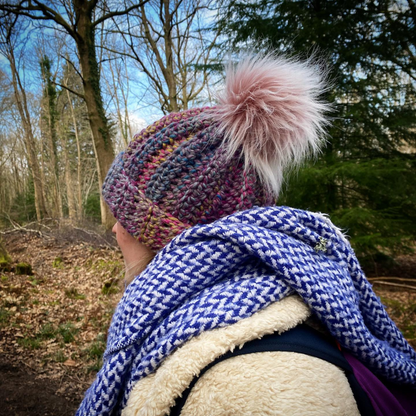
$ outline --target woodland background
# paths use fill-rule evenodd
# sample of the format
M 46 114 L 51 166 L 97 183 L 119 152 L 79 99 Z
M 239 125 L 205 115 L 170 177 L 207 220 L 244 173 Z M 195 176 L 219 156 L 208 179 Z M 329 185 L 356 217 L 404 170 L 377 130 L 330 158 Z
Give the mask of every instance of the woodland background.
M 416 0 L 353 1 L 349 0 L 253 0 L 249 2 L 226 0 L 0 0 L 0 403 L 0 415 L 72 415 L 100 365 L 111 315 L 122 291 L 123 265 L 121 254 L 108 231 L 114 220 L 100 199 L 101 184 L 114 157 L 140 129 L 167 113 L 204 105 L 215 105 L 215 93 L 222 86 L 224 63 L 237 60 L 247 52 L 272 51 L 312 60 L 315 66 L 328 74 L 329 86 L 321 95 L 333 105 L 326 147 L 318 159 L 288 176 L 277 203 L 328 213 L 332 221 L 349 235 L 352 245 L 387 310 L 413 347 L 416 343 L 416 258 L 414 254 L 416 231 Z
M 333 104 L 332 124 L 328 132 L 328 144 L 320 158 L 288 178 L 279 203 L 328 213 L 335 224 L 346 230 L 359 257 L 368 268 L 412 248 L 416 232 L 415 152 L 416 48 L 416 6 L 414 0 L 352 1 L 283 1 L 258 0 L 250 2 L 198 0 L 153 0 L 138 2 L 127 0 L 92 0 L 14 1 L 0 0 L 0 226 L 52 219 L 78 221 L 86 218 L 99 221 L 108 228 L 113 220 L 104 204 L 100 204 L 100 187 L 116 152 L 125 147 L 134 133 L 163 114 L 199 105 L 215 105 L 215 92 L 221 83 L 224 62 L 238 59 L 244 51 L 274 50 L 290 56 L 314 57 L 316 66 L 329 73 L 330 87 L 321 94 Z

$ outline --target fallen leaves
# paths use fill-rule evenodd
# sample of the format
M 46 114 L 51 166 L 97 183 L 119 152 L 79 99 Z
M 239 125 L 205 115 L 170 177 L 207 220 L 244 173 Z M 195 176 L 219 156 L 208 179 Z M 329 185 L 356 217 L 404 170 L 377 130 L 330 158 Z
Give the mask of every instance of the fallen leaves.
M 77 364 L 74 360 L 70 359 L 68 359 L 62 364 L 68 367 L 76 367 L 77 365 Z
M 94 248 L 82 243 L 65 243 L 52 239 L 44 240 L 36 235 L 19 234 L 7 237 L 5 243 L 10 255 L 15 262 L 19 261 L 31 263 L 34 272 L 33 276 L 16 275 L 10 272 L 2 272 L 0 280 L 0 351 L 10 361 L 30 368 L 42 377 L 59 380 L 60 393 L 72 394 L 81 399 L 101 364 L 101 358 L 105 348 L 106 335 L 114 308 L 120 297 L 118 286 L 123 277 L 123 264 L 120 252 L 114 248 Z M 390 314 L 412 345 L 416 347 L 416 291 L 392 290 L 375 285 L 374 289 L 381 298 Z
M 65 391 L 76 388 L 76 394 L 81 398 L 91 381 L 92 376 L 100 367 L 102 354 L 105 348 L 106 335 L 112 314 L 120 295 L 114 291 L 103 294 L 102 290 L 106 281 L 122 279 L 123 273 L 123 265 L 120 252 L 115 248 L 95 248 L 82 243 L 63 243 L 57 240 L 45 240 L 34 234 L 26 235 L 22 233 L 5 238 L 5 245 L 14 262 L 26 262 L 32 264 L 34 276 L 18 275 L 11 272 L 2 272 L 0 282 L 0 352 L 8 357 L 12 363 L 30 366 L 38 374 L 55 379 L 61 379 L 61 388 Z M 78 380 L 74 384 L 74 377 Z

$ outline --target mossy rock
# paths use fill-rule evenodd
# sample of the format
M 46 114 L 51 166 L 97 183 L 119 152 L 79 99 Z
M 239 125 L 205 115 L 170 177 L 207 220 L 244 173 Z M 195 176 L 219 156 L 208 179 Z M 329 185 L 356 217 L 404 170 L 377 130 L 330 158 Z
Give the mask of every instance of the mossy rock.
M 30 264 L 21 262 L 23 263 L 20 263 L 16 264 L 15 269 L 15 274 L 20 275 L 31 275 L 33 274 L 32 267 Z
M 0 271 L 4 271 L 7 272 L 11 271 L 11 267 L 10 262 L 6 259 L 2 258 L 1 260 L 0 258 Z

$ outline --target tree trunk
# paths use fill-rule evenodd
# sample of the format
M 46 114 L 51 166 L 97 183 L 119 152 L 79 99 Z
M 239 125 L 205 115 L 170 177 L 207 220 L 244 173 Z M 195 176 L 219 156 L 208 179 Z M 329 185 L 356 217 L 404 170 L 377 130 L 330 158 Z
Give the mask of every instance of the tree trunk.
M 89 2 L 85 2 L 81 0 L 74 0 L 74 6 L 78 21 L 76 42 L 79 56 L 83 79 L 84 93 L 93 140 L 96 158 L 99 186 L 101 190 L 104 179 L 114 159 L 114 153 L 112 145 L 112 140 L 108 123 L 104 110 L 99 82 L 100 78 L 99 69 L 97 63 L 94 36 L 94 29 Z M 114 218 L 104 202 L 100 192 L 101 200 L 101 215 L 102 223 L 107 229 L 111 228 L 114 223 Z
M 118 85 L 111 60 L 109 60 L 109 67 L 111 74 L 114 91 L 114 96 L 116 105 L 117 115 L 120 131 L 122 138 L 124 147 L 128 147 L 129 139 L 128 128 L 126 120 L 123 120 L 121 109 L 120 102 L 117 89 L 118 89 Z M 119 74 L 117 74 L 117 80 L 119 80 Z M 125 114 L 128 112 L 125 110 Z
M 126 130 L 127 144 L 128 146 L 128 143 L 131 139 L 133 135 L 131 130 L 131 126 L 128 109 L 128 105 L 129 85 L 129 79 L 127 69 L 127 65 L 125 62 L 124 66 L 125 70 L 126 86 L 126 88 L 121 90 L 122 94 L 125 112 L 125 124 Z
M 163 23 L 163 37 L 164 43 L 162 48 L 159 47 L 156 40 L 152 37 L 150 20 L 147 17 L 144 5 L 141 6 L 141 22 L 143 29 L 144 37 L 149 47 L 152 52 L 165 80 L 168 90 L 167 97 L 163 90 L 161 83 L 157 83 L 160 95 L 162 111 L 169 113 L 172 112 L 178 112 L 180 109 L 178 104 L 176 80 L 174 70 L 172 46 L 172 17 L 169 8 L 169 0 L 161 0 L 159 9 L 160 17 Z M 145 73 L 149 74 L 150 73 L 146 67 L 142 65 L 142 67 Z M 163 52 L 166 60 L 166 64 L 164 63 L 160 52 Z
M 13 154 L 11 160 L 13 176 L 14 188 L 15 189 L 17 194 L 18 194 L 22 193 L 24 188 L 24 184 L 20 176 L 20 171 L 17 165 L 16 158 Z
M 64 140 L 62 140 L 62 146 L 64 150 L 65 173 L 66 189 L 67 193 L 68 209 L 68 216 L 70 220 L 74 220 L 76 217 L 75 201 L 73 189 L 73 185 L 70 162 L 67 147 Z
M 37 219 L 39 221 L 47 215 L 44 196 L 43 184 L 41 178 L 39 166 L 36 153 L 35 138 L 34 140 L 32 129 L 29 111 L 28 111 L 26 94 L 21 84 L 19 74 L 16 67 L 13 50 L 10 47 L 8 56 L 12 75 L 12 81 L 16 102 L 20 116 L 21 117 L 24 131 L 24 141 L 27 153 L 26 155 L 29 167 L 33 177 L 35 197 L 35 204 Z
M 166 66 L 166 76 L 165 76 L 168 87 L 169 95 L 169 106 L 168 108 L 169 112 L 178 112 L 179 108 L 177 98 L 177 88 L 173 64 L 172 37 L 172 17 L 169 8 L 170 0 L 163 0 L 164 16 L 164 36 L 165 44 Z
M 82 181 L 81 177 L 82 173 L 81 156 L 81 149 L 78 131 L 77 121 L 75 115 L 74 109 L 72 103 L 69 91 L 66 90 L 69 104 L 71 112 L 72 119 L 74 126 L 74 131 L 76 140 L 77 148 L 77 193 L 78 197 L 77 212 L 77 218 L 81 220 L 83 216 L 82 199 Z
M 49 101 L 49 97 L 46 97 L 47 99 L 46 107 L 48 127 L 48 131 L 45 132 L 48 138 L 48 146 L 49 150 L 48 153 L 50 157 L 49 160 L 49 170 L 51 171 L 52 185 L 52 197 L 51 216 L 54 218 L 63 218 L 62 200 L 61 191 L 59 181 L 59 173 L 58 168 L 56 138 L 54 122 L 52 116 L 51 111 L 51 107 Z

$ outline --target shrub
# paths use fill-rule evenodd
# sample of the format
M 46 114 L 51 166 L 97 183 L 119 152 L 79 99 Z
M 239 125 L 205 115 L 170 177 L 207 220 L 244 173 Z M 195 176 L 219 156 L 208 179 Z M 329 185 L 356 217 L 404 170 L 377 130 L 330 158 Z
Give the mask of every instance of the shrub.
M 95 192 L 90 194 L 87 199 L 84 207 L 85 217 L 88 218 L 99 221 L 101 220 L 101 219 L 100 196 L 98 192 Z

